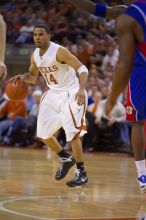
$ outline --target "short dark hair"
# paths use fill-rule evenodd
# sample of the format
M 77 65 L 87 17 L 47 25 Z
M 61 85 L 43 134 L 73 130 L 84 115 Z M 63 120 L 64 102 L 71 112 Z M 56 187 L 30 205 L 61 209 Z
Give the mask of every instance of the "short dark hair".
M 48 26 L 47 25 L 43 23 L 38 23 L 40 24 L 36 24 L 34 27 L 34 31 L 36 28 L 41 28 L 45 29 L 45 31 L 49 34 L 50 34 L 50 30 Z

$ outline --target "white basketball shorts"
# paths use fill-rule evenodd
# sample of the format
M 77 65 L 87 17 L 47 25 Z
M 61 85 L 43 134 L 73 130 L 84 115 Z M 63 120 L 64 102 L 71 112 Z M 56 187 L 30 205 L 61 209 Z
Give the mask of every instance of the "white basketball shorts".
M 44 94 L 41 101 L 38 115 L 37 126 L 37 135 L 38 137 L 43 139 L 47 139 L 54 135 L 62 126 L 64 130 L 66 135 L 66 139 L 67 141 L 71 141 L 77 133 L 80 137 L 84 135 L 86 132 L 85 115 L 87 104 L 87 92 L 86 95 L 86 104 L 81 106 L 78 105 L 75 99 L 75 96 L 78 91 L 78 88 L 77 88 L 67 91 L 60 92 L 52 91 L 50 90 L 45 93 Z

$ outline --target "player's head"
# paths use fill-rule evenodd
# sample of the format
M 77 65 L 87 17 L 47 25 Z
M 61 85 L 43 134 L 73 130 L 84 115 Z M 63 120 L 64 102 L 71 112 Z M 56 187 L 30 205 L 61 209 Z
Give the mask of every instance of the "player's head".
M 33 32 L 34 44 L 35 42 L 36 47 L 40 48 L 44 48 L 48 47 L 50 39 L 50 31 L 48 27 L 44 24 L 38 24 L 36 25 L 35 26 Z

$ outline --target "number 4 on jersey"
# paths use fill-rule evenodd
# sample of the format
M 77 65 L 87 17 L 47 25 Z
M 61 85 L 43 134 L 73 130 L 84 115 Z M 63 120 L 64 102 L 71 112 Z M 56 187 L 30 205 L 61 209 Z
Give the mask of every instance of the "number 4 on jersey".
M 50 74 L 50 82 L 53 82 L 54 84 L 58 84 L 57 80 L 54 78 L 53 74 Z

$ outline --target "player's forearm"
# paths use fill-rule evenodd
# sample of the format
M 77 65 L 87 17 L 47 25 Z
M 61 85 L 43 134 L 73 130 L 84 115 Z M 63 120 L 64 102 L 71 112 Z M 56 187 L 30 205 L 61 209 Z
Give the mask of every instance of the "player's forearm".
M 120 63 L 119 61 L 119 63 L 114 74 L 112 85 L 112 89 L 110 94 L 109 97 L 110 101 L 115 104 L 119 95 L 121 94 L 124 89 L 128 84 L 128 83 L 130 76 L 131 72 L 131 68 L 129 65 L 129 67 L 123 63 Z
M 84 74 L 84 72 L 80 74 L 79 79 L 80 87 L 81 89 L 85 89 L 86 87 L 88 77 L 88 73 L 85 72 Z
M 106 5 L 101 8 L 101 4 L 96 4 L 88 0 L 68 0 L 77 7 L 83 10 L 84 10 L 89 13 L 94 14 L 95 14 L 100 17 L 105 17 L 109 19 L 114 19 L 116 18 L 121 14 L 127 9 L 127 6 L 125 5 L 120 5 L 112 7 L 107 7 Z M 98 3 L 98 2 L 99 1 L 95 2 Z
M 95 3 L 92 2 L 88 0 L 68 0 L 77 7 L 81 9 L 87 11 L 85 12 L 92 13 L 92 15 L 95 11 Z
M 109 7 L 107 9 L 106 18 L 111 19 L 115 19 L 127 9 L 127 6 L 125 5 L 117 5 L 119 6 Z
M 6 39 L 6 26 L 5 21 L 4 21 L 2 16 L 0 14 L 0 61 L 4 62 L 5 54 Z
M 22 78 L 24 82 L 28 83 L 29 84 L 35 84 L 36 82 L 36 77 L 35 77 L 29 73 L 25 73 L 27 74 L 24 74 Z

